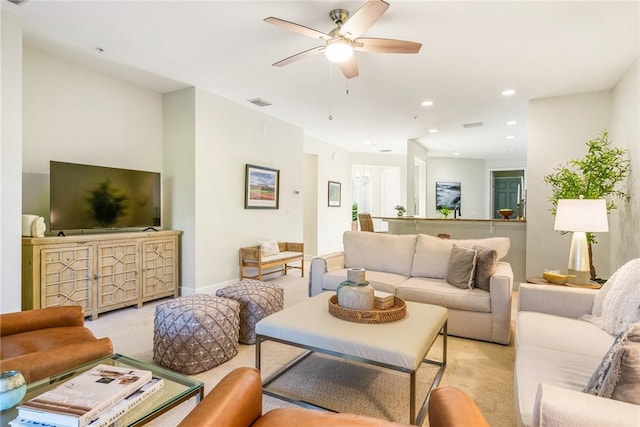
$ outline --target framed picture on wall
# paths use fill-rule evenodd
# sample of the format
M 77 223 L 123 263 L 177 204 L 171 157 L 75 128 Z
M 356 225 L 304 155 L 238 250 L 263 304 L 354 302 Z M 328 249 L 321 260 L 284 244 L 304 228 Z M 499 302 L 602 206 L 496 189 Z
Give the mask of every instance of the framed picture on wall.
M 341 182 L 328 181 L 328 207 L 341 207 Z
M 279 209 L 279 170 L 248 164 L 246 164 L 245 185 L 245 209 Z
M 442 206 L 452 210 L 459 209 L 461 202 L 461 182 L 436 182 L 436 209 L 440 209 Z

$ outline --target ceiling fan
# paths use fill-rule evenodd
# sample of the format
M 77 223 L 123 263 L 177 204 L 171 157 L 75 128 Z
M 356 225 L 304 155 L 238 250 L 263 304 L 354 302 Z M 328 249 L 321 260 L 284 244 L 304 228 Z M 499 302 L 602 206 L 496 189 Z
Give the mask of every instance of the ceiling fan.
M 324 51 L 330 61 L 337 63 L 347 80 L 359 76 L 358 66 L 353 55 L 353 50 L 368 52 L 413 54 L 418 53 L 422 45 L 421 43 L 401 40 L 359 37 L 365 32 L 385 13 L 390 4 L 382 0 L 369 0 L 351 16 L 347 10 L 341 9 L 334 9 L 328 15 L 337 26 L 327 34 L 299 24 L 273 17 L 264 18 L 264 21 L 302 35 L 323 41 L 324 45 L 318 46 L 296 54 L 273 64 L 273 66 L 281 67 Z

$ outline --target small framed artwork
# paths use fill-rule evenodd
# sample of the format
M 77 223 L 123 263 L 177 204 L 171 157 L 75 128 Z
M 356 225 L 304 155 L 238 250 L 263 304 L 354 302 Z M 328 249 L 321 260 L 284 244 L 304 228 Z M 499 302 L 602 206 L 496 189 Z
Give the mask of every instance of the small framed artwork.
M 328 207 L 341 207 L 341 182 L 328 181 Z
M 460 182 L 436 182 L 436 209 L 440 209 L 442 207 L 446 207 L 453 210 L 460 208 L 461 200 L 461 186 Z
M 248 164 L 246 164 L 245 185 L 245 209 L 279 209 L 279 170 Z

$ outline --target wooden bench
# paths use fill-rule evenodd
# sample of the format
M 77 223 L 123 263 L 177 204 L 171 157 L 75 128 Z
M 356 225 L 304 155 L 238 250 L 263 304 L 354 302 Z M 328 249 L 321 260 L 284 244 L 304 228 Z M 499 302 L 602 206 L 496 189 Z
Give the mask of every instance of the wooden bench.
M 255 246 L 240 248 L 239 253 L 240 279 L 248 278 L 253 279 L 262 280 L 263 275 L 282 272 L 286 275 L 288 270 L 292 268 L 301 270 L 302 277 L 304 277 L 303 261 L 304 253 L 304 243 L 282 242 L 278 242 L 280 254 L 268 256 L 263 256 L 259 245 Z M 253 275 L 245 274 L 245 268 L 253 268 L 257 270 L 257 274 Z M 264 272 L 265 269 L 275 268 L 273 267 L 283 267 L 277 270 L 272 270 Z M 294 265 L 288 265 L 293 262 L 299 262 L 300 266 Z

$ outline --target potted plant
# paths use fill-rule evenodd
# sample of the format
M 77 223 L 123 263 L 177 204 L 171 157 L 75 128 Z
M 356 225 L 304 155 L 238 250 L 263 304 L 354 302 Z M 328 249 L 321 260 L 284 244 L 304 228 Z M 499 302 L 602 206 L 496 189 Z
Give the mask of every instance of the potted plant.
M 447 206 L 443 205 L 438 207 L 439 212 L 443 215 L 445 219 L 447 219 L 449 214 L 451 214 L 451 211 Z
M 406 208 L 402 205 L 397 205 L 393 208 L 397 211 L 397 216 L 401 217 L 402 216 L 403 216 L 406 211 Z
M 619 184 L 625 180 L 630 171 L 630 161 L 626 156 L 626 149 L 611 147 L 606 129 L 600 136 L 593 140 L 587 142 L 588 152 L 584 158 L 570 160 L 564 165 L 554 168 L 552 173 L 544 177 L 544 182 L 552 186 L 552 194 L 549 198 L 552 204 L 550 211 L 555 216 L 559 199 L 578 199 L 581 195 L 586 199 L 606 199 L 608 213 L 617 208 L 615 200 L 626 202 L 630 201 L 630 196 Z M 591 280 L 596 280 L 596 274 L 592 256 L 592 244 L 597 243 L 594 233 L 587 233 L 588 250 L 590 263 Z
M 358 208 L 357 203 L 353 203 L 352 206 L 351 219 L 352 217 L 351 230 L 353 231 L 357 231 L 358 212 Z

